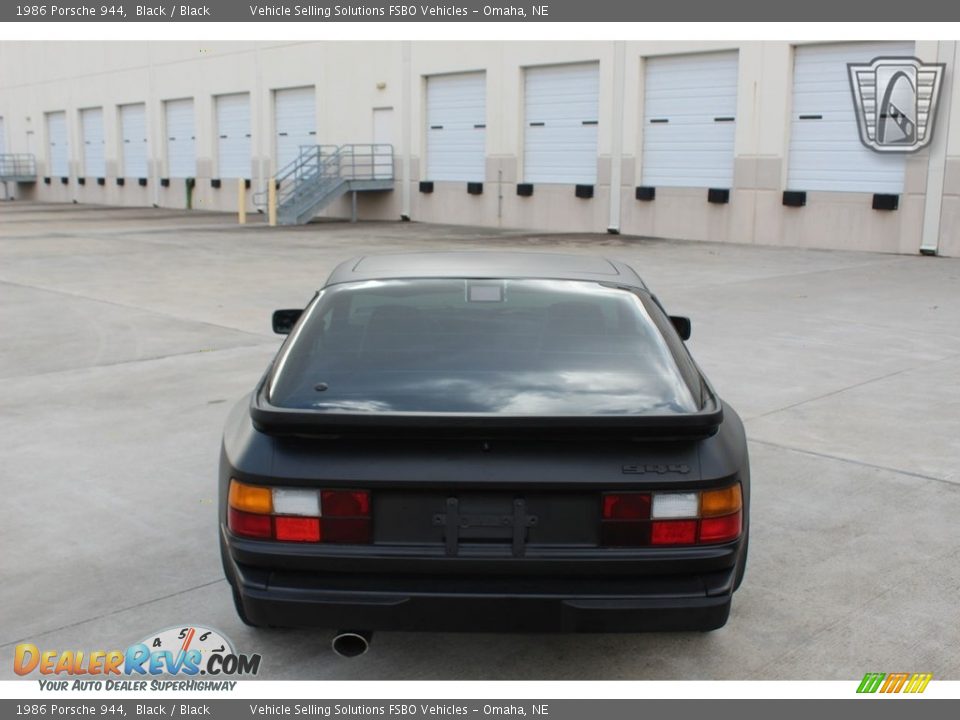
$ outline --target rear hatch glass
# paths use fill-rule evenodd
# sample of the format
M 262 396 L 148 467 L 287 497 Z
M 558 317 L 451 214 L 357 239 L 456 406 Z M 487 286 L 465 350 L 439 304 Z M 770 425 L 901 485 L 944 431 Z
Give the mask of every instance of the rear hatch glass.
M 660 415 L 694 413 L 700 408 L 674 357 L 641 297 L 633 291 L 588 281 L 534 280 L 406 279 L 345 283 L 322 290 L 277 358 L 268 384 L 269 402 L 276 407 L 335 413 L 451 413 L 532 416 Z

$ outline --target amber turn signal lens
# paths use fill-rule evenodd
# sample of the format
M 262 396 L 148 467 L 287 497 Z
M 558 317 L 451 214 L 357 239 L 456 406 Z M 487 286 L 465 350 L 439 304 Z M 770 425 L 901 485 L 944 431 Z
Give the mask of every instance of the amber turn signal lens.
M 229 490 L 229 506 L 235 509 L 251 513 L 268 514 L 273 511 L 271 488 L 250 485 L 231 479 Z
M 701 504 L 700 517 L 711 517 L 725 515 L 736 512 L 742 508 L 741 485 L 738 483 L 726 488 L 701 492 Z

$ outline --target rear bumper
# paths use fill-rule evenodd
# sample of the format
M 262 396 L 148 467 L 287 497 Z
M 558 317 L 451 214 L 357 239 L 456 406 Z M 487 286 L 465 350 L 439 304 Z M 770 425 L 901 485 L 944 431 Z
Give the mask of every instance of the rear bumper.
M 427 595 L 402 593 L 346 595 L 328 591 L 297 588 L 273 588 L 267 591 L 240 587 L 240 600 L 250 621 L 258 625 L 319 627 L 342 629 L 413 631 L 546 632 L 618 632 L 710 630 L 724 626 L 730 610 L 731 596 L 709 597 L 658 597 L 641 595 L 609 598 L 487 594 L 482 596 L 438 592 Z
M 251 559 L 242 540 L 231 548 L 231 536 L 224 532 L 224 568 L 248 620 L 256 625 L 361 630 L 523 632 L 618 632 L 710 630 L 724 626 L 730 610 L 739 544 L 727 547 L 729 565 L 717 569 L 715 560 L 707 565 L 692 563 L 690 574 L 625 574 L 596 576 L 581 572 L 574 574 L 415 574 L 398 568 L 395 572 L 357 573 L 245 564 L 242 560 Z

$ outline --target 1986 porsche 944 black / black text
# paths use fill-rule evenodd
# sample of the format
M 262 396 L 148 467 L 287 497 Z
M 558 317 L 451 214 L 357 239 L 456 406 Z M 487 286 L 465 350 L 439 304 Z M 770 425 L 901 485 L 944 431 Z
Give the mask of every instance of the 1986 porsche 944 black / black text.
M 276 311 L 273 329 L 289 335 L 261 382 L 230 414 L 224 435 L 220 477 L 220 537 L 225 570 L 242 620 L 254 625 L 407 630 L 639 631 L 719 628 L 725 623 L 746 563 L 749 495 L 747 446 L 740 418 L 717 396 L 688 353 L 689 319 L 669 316 L 634 271 L 622 263 L 581 255 L 454 252 L 368 256 L 341 264 L 305 309 Z

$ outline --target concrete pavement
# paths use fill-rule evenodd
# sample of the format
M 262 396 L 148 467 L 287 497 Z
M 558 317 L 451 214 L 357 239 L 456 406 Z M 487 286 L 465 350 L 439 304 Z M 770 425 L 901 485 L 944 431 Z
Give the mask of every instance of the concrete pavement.
M 47 648 L 122 648 L 158 629 L 191 621 L 223 630 L 241 650 L 264 654 L 263 678 L 289 679 L 858 679 L 867 671 L 931 671 L 937 679 L 960 678 L 960 260 L 663 241 L 600 235 L 541 235 L 405 223 L 324 223 L 298 228 L 237 227 L 227 215 L 11 202 L 0 205 L 0 455 L 0 491 L 7 508 L 0 530 L 0 678 L 11 678 L 13 645 L 26 640 Z M 754 480 L 750 561 L 728 625 L 715 633 L 579 636 L 378 633 L 368 655 L 348 662 L 329 652 L 329 631 L 251 631 L 236 619 L 217 556 L 215 500 L 219 436 L 228 407 L 254 384 L 280 342 L 268 329 L 271 309 L 303 305 L 337 262 L 364 252 L 452 248 L 548 250 L 605 254 L 634 264 L 671 312 L 693 316 L 692 351 L 720 392 L 746 420 Z

